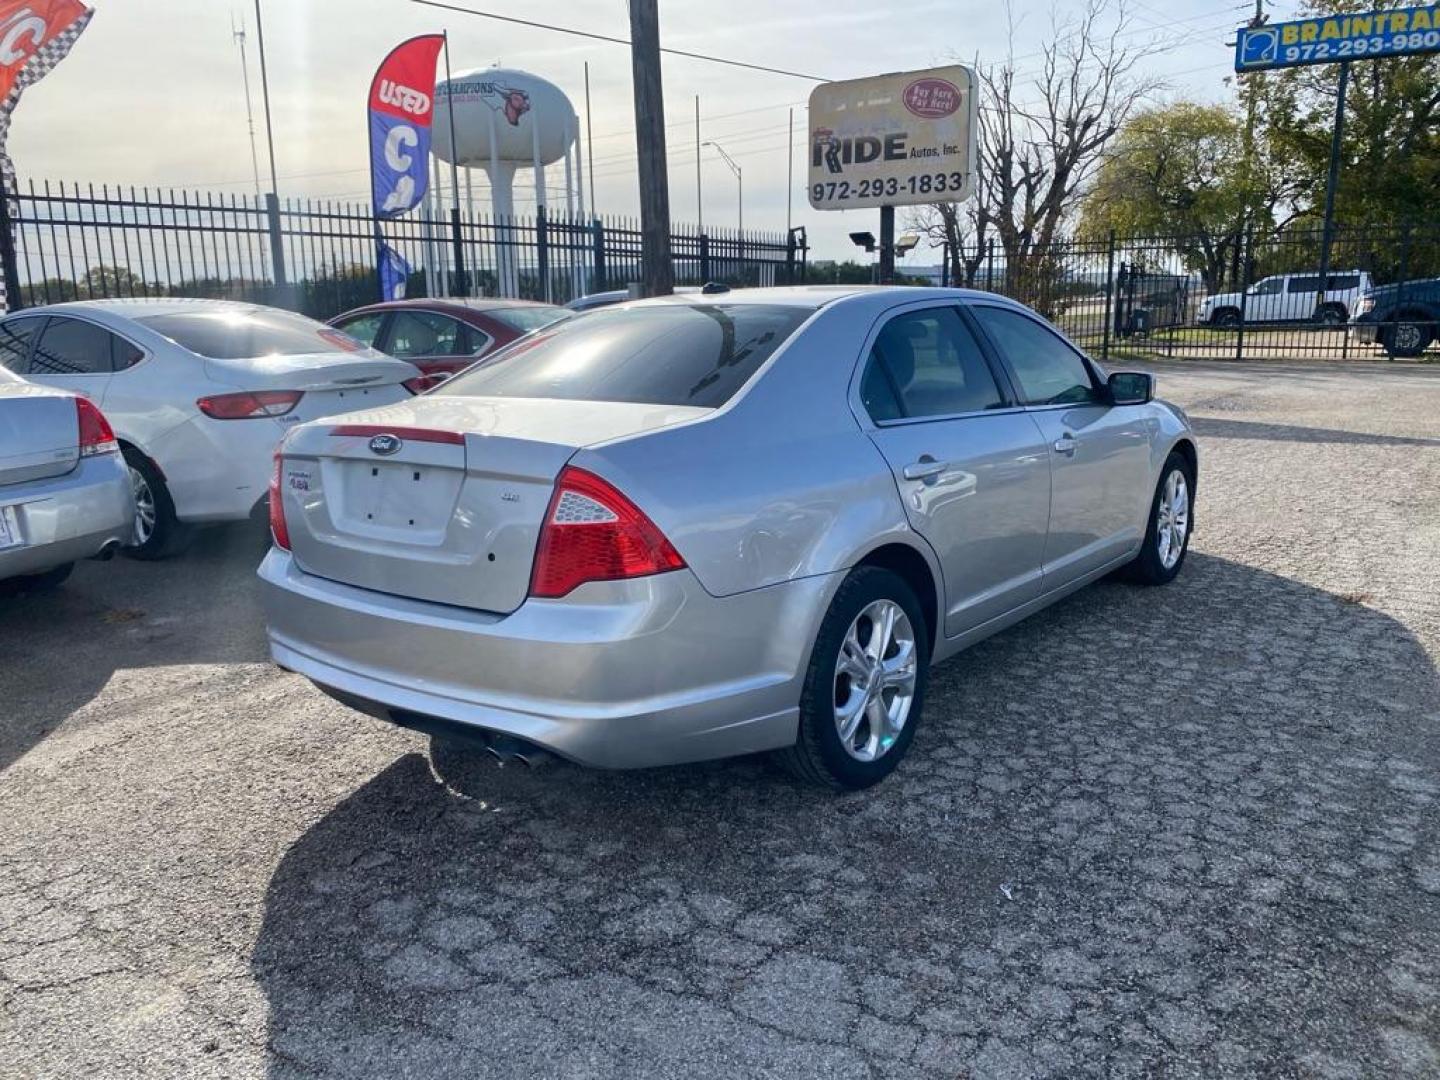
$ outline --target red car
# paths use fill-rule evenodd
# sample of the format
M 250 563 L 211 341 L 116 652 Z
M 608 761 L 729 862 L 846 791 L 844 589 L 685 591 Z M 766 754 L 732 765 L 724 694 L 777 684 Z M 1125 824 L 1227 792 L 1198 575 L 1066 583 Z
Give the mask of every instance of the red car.
M 564 307 L 515 299 L 493 298 L 423 298 L 385 302 L 354 309 L 332 319 L 330 325 L 389 355 L 407 360 L 428 376 L 451 376 L 481 357 L 534 330 L 575 315 Z M 414 380 L 416 391 L 429 388 L 419 380 Z M 426 379 L 428 385 L 440 380 Z

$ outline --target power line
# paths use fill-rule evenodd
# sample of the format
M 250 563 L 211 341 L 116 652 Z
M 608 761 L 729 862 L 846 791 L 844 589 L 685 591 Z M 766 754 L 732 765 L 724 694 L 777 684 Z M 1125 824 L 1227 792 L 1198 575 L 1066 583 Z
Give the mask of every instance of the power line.
M 631 46 L 630 40 L 596 33 L 463 7 L 434 0 L 412 0 L 413 3 L 519 25 L 626 46 Z M 833 81 L 825 77 L 812 75 L 773 67 L 670 48 L 661 47 L 659 52 L 725 65 L 819 82 Z

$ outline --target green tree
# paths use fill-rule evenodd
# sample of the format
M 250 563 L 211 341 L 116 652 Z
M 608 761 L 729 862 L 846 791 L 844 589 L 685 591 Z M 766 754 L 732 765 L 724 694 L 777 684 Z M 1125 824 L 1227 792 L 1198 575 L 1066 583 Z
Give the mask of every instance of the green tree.
M 1218 289 L 1237 252 L 1244 229 L 1246 201 L 1242 122 L 1227 106 L 1182 102 L 1140 111 L 1122 128 L 1111 151 L 1082 200 L 1078 234 L 1087 241 L 1101 242 L 1111 230 L 1124 237 L 1161 236 L 1172 238 L 1190 270 L 1199 273 L 1210 290 Z
M 1433 221 L 1440 190 L 1440 55 L 1354 61 L 1351 68 L 1336 206 L 1336 223 L 1342 231 Z M 1269 152 L 1293 159 L 1303 170 L 1307 182 L 1296 194 L 1293 217 L 1308 228 L 1321 224 L 1340 65 L 1324 64 L 1275 72 L 1264 77 L 1262 95 Z M 1308 0 L 1304 11 L 1311 16 L 1356 13 L 1412 6 L 1409 0 Z

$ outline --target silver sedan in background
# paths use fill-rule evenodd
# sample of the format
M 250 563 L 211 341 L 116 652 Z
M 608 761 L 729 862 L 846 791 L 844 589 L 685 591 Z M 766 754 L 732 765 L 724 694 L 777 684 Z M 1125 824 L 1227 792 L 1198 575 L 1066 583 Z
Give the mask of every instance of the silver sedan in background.
M 67 578 L 76 560 L 112 554 L 131 535 L 133 506 L 129 474 L 108 421 L 90 401 L 67 392 L 32 384 L 0 368 L 0 591 L 52 587 Z
M 881 780 L 906 753 L 921 717 L 928 667 L 1117 568 L 1154 585 L 1178 574 L 1190 538 L 1198 463 L 1195 439 L 1183 412 L 1155 398 L 1149 374 L 1104 371 L 1041 318 L 1016 303 L 981 292 L 901 288 L 794 288 L 683 296 L 619 305 L 533 334 L 420 399 L 292 429 L 276 457 L 270 512 L 275 544 L 260 568 L 273 657 L 347 703 L 397 723 L 428 730 L 459 728 L 511 747 L 519 740 L 589 765 L 629 768 L 772 750 L 800 776 L 833 787 L 861 788 Z

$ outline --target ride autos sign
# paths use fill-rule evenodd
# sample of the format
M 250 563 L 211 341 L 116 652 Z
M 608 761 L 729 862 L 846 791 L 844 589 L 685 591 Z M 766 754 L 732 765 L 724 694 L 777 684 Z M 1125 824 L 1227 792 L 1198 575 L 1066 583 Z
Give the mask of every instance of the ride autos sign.
M 961 201 L 972 195 L 976 177 L 976 79 L 972 70 L 959 64 L 946 67 L 821 84 L 812 91 L 809 101 L 810 146 L 808 184 L 810 205 L 818 211 Z
M 408 39 L 390 52 L 378 68 L 370 88 L 369 105 L 372 193 L 375 214 L 380 217 L 394 217 L 407 211 L 423 200 L 427 187 L 429 151 L 438 55 L 444 43 L 443 35 L 431 34 Z

